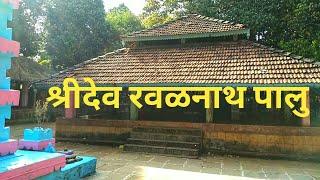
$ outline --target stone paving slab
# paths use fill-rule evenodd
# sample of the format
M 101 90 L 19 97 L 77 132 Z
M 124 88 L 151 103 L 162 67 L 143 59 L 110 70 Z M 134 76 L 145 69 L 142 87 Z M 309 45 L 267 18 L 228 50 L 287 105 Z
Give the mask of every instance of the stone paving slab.
M 94 176 L 86 178 L 89 179 L 140 179 L 178 179 L 176 178 L 192 179 L 196 176 L 202 179 L 215 179 L 213 178 L 226 179 L 252 178 L 259 179 L 295 179 L 299 180 L 310 179 L 320 179 L 320 172 L 319 163 L 279 160 L 269 160 L 253 158 L 246 158 L 226 156 L 204 156 L 199 159 L 192 159 L 169 157 L 159 155 L 138 153 L 133 153 L 123 152 L 117 148 L 105 146 L 98 146 L 68 143 L 57 143 L 57 147 L 69 147 L 86 146 L 89 148 L 75 148 L 78 149 L 77 153 L 97 156 L 100 161 L 98 160 L 97 172 Z M 153 176 L 147 173 L 150 171 L 153 172 Z M 168 174 L 172 175 L 174 177 L 168 177 Z M 86 149 L 82 153 L 81 149 Z
M 221 156 L 217 155 L 203 156 L 199 159 L 192 159 L 172 157 L 151 154 L 122 152 L 118 147 L 88 145 L 73 143 L 65 143 L 57 142 L 57 148 L 61 150 L 66 148 L 73 149 L 79 155 L 85 155 L 94 156 L 98 158 L 97 169 L 97 173 L 87 179 L 92 180 L 98 179 L 125 180 L 141 180 L 145 179 L 149 180 L 184 179 L 182 180 L 193 179 L 254 179 L 284 179 L 297 180 L 320 179 L 320 163 L 298 161 L 276 160 L 269 160 L 256 158 L 252 158 L 229 156 Z M 18 139 L 24 128 L 30 128 L 36 125 L 20 125 L 11 127 L 14 134 Z M 46 127 L 54 128 L 54 124 L 48 124 Z

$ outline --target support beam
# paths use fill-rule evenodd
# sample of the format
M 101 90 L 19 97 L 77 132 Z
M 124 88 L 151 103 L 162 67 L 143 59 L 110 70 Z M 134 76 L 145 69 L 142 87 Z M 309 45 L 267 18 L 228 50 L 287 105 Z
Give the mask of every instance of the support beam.
M 70 92 L 70 108 L 66 108 L 65 111 L 65 119 L 74 119 L 76 117 L 76 113 L 74 98 L 75 98 L 74 96 L 74 92 Z
M 33 107 L 37 106 L 36 105 L 37 97 L 37 89 L 35 88 L 33 88 Z
M 210 105 L 209 109 L 206 109 L 206 123 L 213 123 L 214 121 L 213 115 L 213 111 L 214 107 L 213 108 L 214 104 L 213 106 L 214 101 L 213 92 L 210 93 L 210 99 L 209 97 L 210 101 Z
M 304 127 L 310 127 L 311 125 L 311 119 L 310 114 L 308 117 L 302 118 L 301 125 Z M 311 110 L 310 105 L 310 92 L 308 92 L 307 95 L 307 102 L 306 100 L 307 104 L 307 108 Z
M 292 121 L 293 117 L 292 115 L 292 111 L 289 106 L 285 105 L 282 107 L 283 115 L 283 117 L 286 123 L 290 124 L 294 123 Z M 286 94 L 291 94 L 288 92 L 283 92 L 282 99 L 286 99 L 284 98 L 288 95 Z
M 130 101 L 130 120 L 138 120 L 139 119 L 139 115 L 138 112 L 139 114 L 139 109 Z
M 22 88 L 20 94 L 21 92 L 21 97 L 20 101 L 21 107 L 26 107 L 28 106 L 29 96 L 28 98 L 29 94 L 29 85 L 26 83 L 21 83 Z
M 239 122 L 240 121 L 240 117 L 241 109 L 236 105 L 232 105 L 230 106 L 231 110 L 231 121 L 235 122 Z M 239 97 L 239 93 L 237 93 L 236 92 L 235 99 L 238 99 Z M 246 95 L 245 98 L 246 100 Z
M 233 41 L 237 41 L 238 39 L 238 35 L 233 35 Z
M 320 95 L 319 95 L 316 93 L 314 93 L 311 97 L 311 126 L 320 127 Z
M 186 43 L 186 39 L 181 39 L 181 45 L 184 45 Z

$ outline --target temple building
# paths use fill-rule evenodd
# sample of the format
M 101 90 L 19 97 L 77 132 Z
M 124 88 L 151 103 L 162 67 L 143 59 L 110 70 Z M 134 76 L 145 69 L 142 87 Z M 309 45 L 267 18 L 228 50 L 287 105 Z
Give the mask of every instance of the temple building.
M 46 90 L 53 86 L 61 86 L 63 81 L 67 77 L 75 77 L 80 83 L 85 76 L 93 79 L 97 86 L 112 86 L 123 87 L 119 110 L 108 107 L 103 108 L 99 111 L 82 105 L 80 109 L 66 109 L 66 117 L 58 119 L 56 123 L 56 139 L 60 140 L 96 143 L 110 143 L 125 144 L 125 150 L 132 151 L 152 152 L 197 157 L 203 152 L 224 153 L 254 155 L 267 155 L 293 157 L 320 157 L 320 63 L 313 60 L 294 55 L 288 52 L 265 46 L 248 40 L 250 36 L 250 29 L 244 25 L 194 14 L 191 14 L 169 22 L 165 24 L 130 34 L 122 37 L 125 48 L 114 51 L 74 66 L 35 84 L 38 89 Z M 128 95 L 128 88 L 133 86 L 205 87 L 248 87 L 245 97 L 245 109 L 240 109 L 225 102 L 224 98 L 220 98 L 220 109 L 205 109 L 202 103 L 192 103 L 188 108 L 172 108 L 166 107 L 159 109 L 152 106 L 144 106 L 140 109 L 130 102 Z M 258 86 L 292 86 L 311 87 L 308 94 L 307 105 L 311 112 L 309 117 L 301 118 L 294 115 L 289 107 L 267 109 L 266 107 L 255 102 L 252 88 Z M 221 92 L 220 97 L 224 96 Z
M 7 121 L 7 124 L 22 123 L 26 123 L 35 122 L 35 108 L 37 100 L 45 100 L 46 94 L 37 93 L 36 89 L 32 85 L 33 82 L 48 78 L 50 73 L 50 72 L 47 68 L 28 58 L 21 56 L 23 57 L 14 58 L 12 62 L 12 66 L 10 70 L 8 70 L 7 74 L 11 79 L 11 89 L 20 91 L 20 98 L 19 105 L 13 107 L 12 112 L 12 116 L 11 121 Z

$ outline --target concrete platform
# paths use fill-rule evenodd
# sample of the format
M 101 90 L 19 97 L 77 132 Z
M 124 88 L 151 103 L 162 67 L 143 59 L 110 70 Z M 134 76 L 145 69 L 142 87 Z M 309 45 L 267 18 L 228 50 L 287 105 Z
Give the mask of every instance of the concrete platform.
M 14 140 L 10 140 L 12 139 L 5 141 L 4 142 L 0 142 L 0 159 L 1 157 L 1 156 L 5 156 L 11 154 L 13 154 L 17 151 L 18 147 L 18 141 Z
M 32 151 L 26 151 L 18 150 L 15 154 L 2 157 L 0 157 L 0 179 L 3 180 L 20 179 L 18 180 L 30 179 L 34 179 L 38 177 L 44 176 L 56 171 L 65 166 L 66 162 L 65 156 L 63 154 L 55 153 L 38 152 Z
M 19 149 L 22 150 L 26 150 L 41 151 L 45 149 L 50 143 L 54 146 L 55 144 L 55 140 L 53 137 L 52 139 L 40 141 L 33 141 L 25 140 L 23 139 L 19 141 Z
M 66 165 L 66 166 L 59 171 L 57 171 L 46 176 L 39 178 L 39 180 L 66 180 L 64 179 L 71 180 L 78 180 L 78 179 L 86 177 L 95 173 L 96 169 L 96 167 L 97 159 L 93 157 L 89 157 L 81 156 L 78 158 L 82 158 L 82 160 L 78 162 Z

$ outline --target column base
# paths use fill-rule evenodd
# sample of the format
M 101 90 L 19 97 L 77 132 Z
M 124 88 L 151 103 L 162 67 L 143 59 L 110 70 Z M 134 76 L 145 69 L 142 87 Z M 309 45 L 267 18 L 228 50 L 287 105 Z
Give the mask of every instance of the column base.
M 14 140 L 6 140 L 8 141 L 0 142 L 0 156 L 5 156 L 10 154 L 14 154 L 17 151 L 18 147 L 18 141 Z
M 22 150 L 29 150 L 38 151 L 42 151 L 51 143 L 54 147 L 55 143 L 55 139 L 53 137 L 52 139 L 40 141 L 36 141 L 20 140 L 19 143 L 19 149 Z

